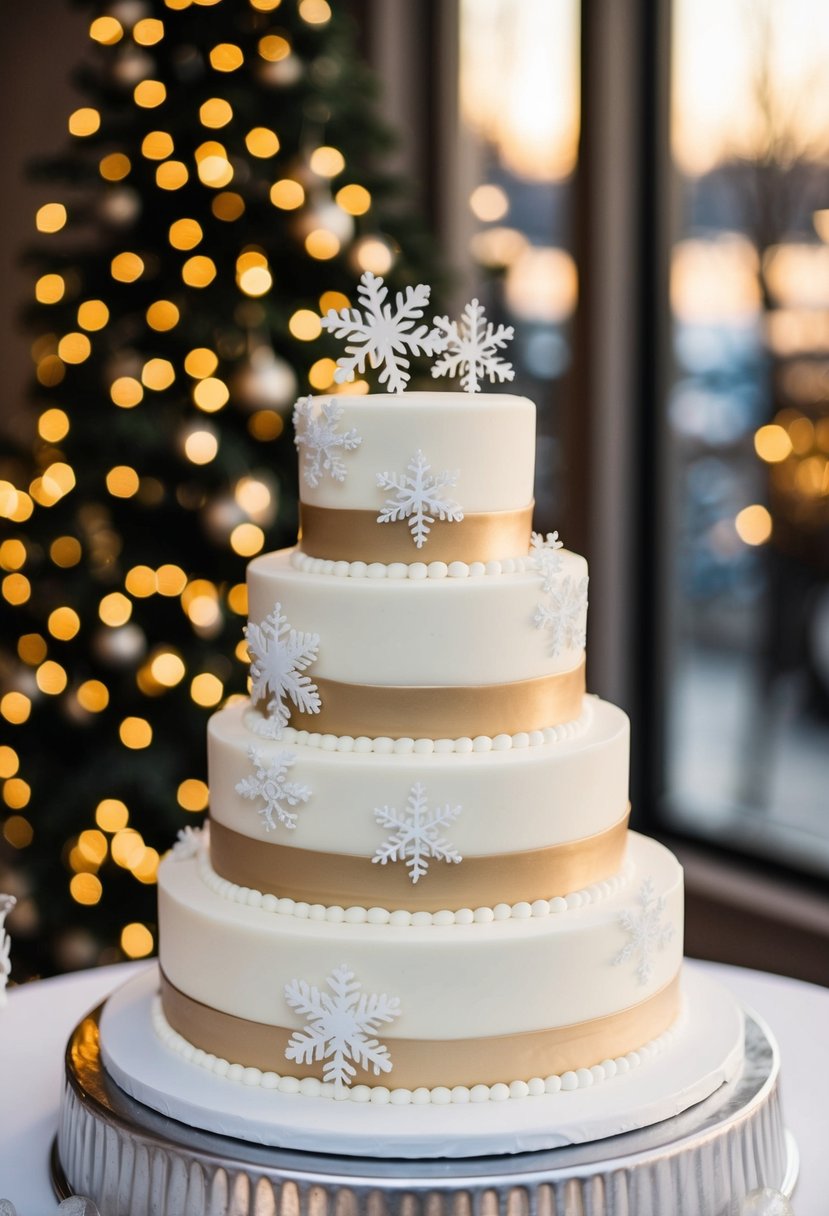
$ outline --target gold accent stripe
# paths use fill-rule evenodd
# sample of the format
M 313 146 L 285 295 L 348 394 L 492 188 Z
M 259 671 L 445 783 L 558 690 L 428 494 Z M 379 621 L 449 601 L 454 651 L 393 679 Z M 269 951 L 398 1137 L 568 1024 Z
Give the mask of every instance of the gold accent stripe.
M 528 553 L 534 502 L 519 510 L 464 514 L 463 520 L 455 522 L 437 520 L 431 525 L 427 541 L 421 549 L 416 548 L 406 521 L 378 524 L 378 512 L 372 510 L 325 508 L 301 503 L 300 548 L 309 556 L 332 560 L 378 562 L 386 564 L 397 562 L 463 561 L 468 563 L 509 558 Z
M 542 1077 L 590 1066 L 639 1048 L 667 1030 L 678 1014 L 679 1004 L 679 975 L 651 997 L 616 1013 L 569 1026 L 524 1033 L 459 1040 L 413 1040 L 384 1036 L 392 1062 L 392 1071 L 379 1077 L 358 1067 L 353 1083 L 408 1088 L 484 1084 Z M 315 1076 L 322 1079 L 322 1061 L 303 1066 L 285 1058 L 285 1050 L 293 1031 L 285 1027 L 265 1025 L 213 1009 L 177 990 L 162 972 L 161 991 L 163 1010 L 169 1024 L 191 1044 L 232 1063 L 299 1077 Z
M 590 837 L 545 848 L 497 855 L 465 857 L 461 864 L 433 862 L 427 875 L 413 885 L 404 866 L 374 864 L 371 858 L 320 852 L 247 837 L 212 819 L 210 837 L 210 857 L 213 870 L 228 881 L 278 897 L 329 905 L 376 907 L 434 912 L 546 899 L 576 891 L 619 873 L 625 848 L 628 812 L 614 826 Z
M 585 689 L 585 659 L 575 669 L 542 677 L 497 684 L 463 686 L 390 686 L 347 683 L 314 676 L 322 702 L 319 714 L 301 713 L 291 705 L 290 724 L 293 728 L 338 735 L 402 738 L 453 738 L 530 732 L 572 721 L 580 717 Z

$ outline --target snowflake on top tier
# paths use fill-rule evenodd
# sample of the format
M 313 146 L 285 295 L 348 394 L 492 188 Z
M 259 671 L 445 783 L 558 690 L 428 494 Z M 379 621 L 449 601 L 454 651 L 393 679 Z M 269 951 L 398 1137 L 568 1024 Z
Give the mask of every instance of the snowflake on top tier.
M 439 336 L 437 352 L 441 357 L 432 365 L 432 377 L 460 375 L 460 386 L 468 393 L 480 392 L 480 380 L 486 377 L 492 382 L 512 381 L 514 377 L 513 366 L 497 354 L 514 336 L 513 326 L 494 325 L 486 320 L 484 307 L 474 298 L 465 308 L 460 323 L 445 317 L 434 317 L 434 324 Z
M 411 789 L 405 810 L 401 812 L 389 806 L 374 809 L 376 820 L 381 826 L 395 829 L 390 837 L 380 846 L 372 859 L 374 863 L 386 864 L 390 862 L 405 861 L 413 885 L 427 873 L 429 859 L 443 860 L 452 863 L 460 863 L 463 857 L 445 837 L 439 835 L 439 829 L 456 820 L 462 809 L 460 805 L 453 807 L 447 805 L 428 810 L 425 787 L 417 782 Z
M 288 1005 L 307 1019 L 308 1027 L 292 1034 L 285 1052 L 286 1057 L 303 1065 L 324 1060 L 323 1079 L 339 1087 L 350 1085 L 359 1066 L 378 1075 L 392 1071 L 392 1062 L 387 1047 L 373 1036 L 383 1023 L 389 1023 L 401 1014 L 399 998 L 364 993 L 350 968 L 341 964 L 326 980 L 330 993 L 322 991 L 303 980 L 294 980 L 285 986 L 284 993 Z
M 303 477 L 311 488 L 318 486 L 324 475 L 328 474 L 334 481 L 343 482 L 346 477 L 347 469 L 340 452 L 352 451 L 359 447 L 362 440 L 355 427 L 341 434 L 337 428 L 343 414 L 343 407 L 332 399 L 322 403 L 319 413 L 315 413 L 311 396 L 306 396 L 297 402 L 294 409 L 295 445 L 304 452 Z
M 549 595 L 553 590 L 553 576 L 560 571 L 562 564 L 562 558 L 559 551 L 564 547 L 557 531 L 544 535 L 534 531 L 531 535 L 530 555 L 532 567 L 542 575 L 544 593 Z
M 406 474 L 394 474 L 386 472 L 377 475 L 378 488 L 394 491 L 394 495 L 386 500 L 377 519 L 378 523 L 394 522 L 406 519 L 415 544 L 419 549 L 425 544 L 435 518 L 451 522 L 463 521 L 463 511 L 459 504 L 444 497 L 443 490 L 456 484 L 460 473 L 447 471 L 432 475 L 429 464 L 422 452 L 418 450 L 409 462 Z
M 6 988 L 11 972 L 11 963 L 10 959 L 11 947 L 11 936 L 4 930 L 5 916 L 15 907 L 17 901 L 14 896 L 0 893 L 0 1006 L 5 1005 L 7 1001 Z
M 578 580 L 567 576 L 555 587 L 551 585 L 549 600 L 538 604 L 533 619 L 535 627 L 550 630 L 550 652 L 553 657 L 568 649 L 583 649 L 586 643 L 585 622 L 588 580 L 587 575 Z
M 640 985 L 646 984 L 652 976 L 654 963 L 654 954 L 665 947 L 673 937 L 673 925 L 663 922 L 666 904 L 664 896 L 656 897 L 655 886 L 652 879 L 648 878 L 643 881 L 639 895 L 640 911 L 623 910 L 619 918 L 620 927 L 629 935 L 630 940 L 613 960 L 613 965 L 621 965 L 633 959 L 637 959 L 636 976 Z
M 249 623 L 244 631 L 251 657 L 252 696 L 255 701 L 263 699 L 268 693 L 272 694 L 267 703 L 267 714 L 276 720 L 274 736 L 278 738 L 288 723 L 290 711 L 285 699 L 290 700 L 300 712 L 316 714 L 320 711 L 321 703 L 318 688 L 303 671 L 318 657 L 319 635 L 301 632 L 291 628 L 282 612 L 281 605 L 279 601 L 261 624 Z
M 422 317 L 430 296 L 430 288 L 422 284 L 407 287 L 395 295 L 394 306 L 387 302 L 388 290 L 382 278 L 365 271 L 356 292 L 364 311 L 354 308 L 330 309 L 322 321 L 322 326 L 338 338 L 353 339 L 346 346 L 346 355 L 337 360 L 335 379 L 338 383 L 354 380 L 356 371 L 364 374 L 367 364 L 380 370 L 379 381 L 394 393 L 403 392 L 410 377 L 408 355 L 422 354 L 433 355 L 437 349 L 438 332 L 427 325 L 414 325 Z
M 252 745 L 248 751 L 248 756 L 254 767 L 255 773 L 238 782 L 235 789 L 242 797 L 253 801 L 261 798 L 265 805 L 257 809 L 264 822 L 267 831 L 275 830 L 277 822 L 290 829 L 295 829 L 298 815 L 285 809 L 282 803 L 292 806 L 307 802 L 311 795 L 309 787 L 286 780 L 288 771 L 296 761 L 296 756 L 288 752 L 279 752 L 269 763 Z

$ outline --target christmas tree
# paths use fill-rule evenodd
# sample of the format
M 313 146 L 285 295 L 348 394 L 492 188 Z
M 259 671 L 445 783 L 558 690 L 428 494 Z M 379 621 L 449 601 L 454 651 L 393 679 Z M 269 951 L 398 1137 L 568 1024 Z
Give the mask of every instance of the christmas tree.
M 362 270 L 383 274 L 393 289 L 434 275 L 428 241 L 411 204 L 412 186 L 382 169 L 390 144 L 371 76 L 358 60 L 350 17 L 319 0 L 122 0 L 91 7 L 90 54 L 77 76 L 88 103 L 70 115 L 68 150 L 35 166 L 40 179 L 55 184 L 54 200 L 38 210 L 39 245 L 31 254 L 36 297 L 28 318 L 34 337 L 33 443 L 5 453 L 0 484 L 3 637 L 0 768 L 5 806 L 0 851 L 0 888 L 15 893 L 15 976 L 151 953 L 154 945 L 155 877 L 160 852 L 207 807 L 204 728 L 209 712 L 246 689 L 244 566 L 254 554 L 292 542 L 296 533 L 295 464 L 289 412 L 298 393 L 335 391 L 333 339 L 321 334 L 320 314 L 348 305 Z

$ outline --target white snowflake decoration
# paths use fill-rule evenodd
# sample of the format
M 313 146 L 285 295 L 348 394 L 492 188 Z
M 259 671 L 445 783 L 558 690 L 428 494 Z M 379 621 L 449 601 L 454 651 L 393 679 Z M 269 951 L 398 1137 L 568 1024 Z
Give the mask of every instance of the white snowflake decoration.
M 550 586 L 549 602 L 538 603 L 533 619 L 535 627 L 550 630 L 550 654 L 555 656 L 567 649 L 583 649 L 586 643 L 585 622 L 588 580 L 587 575 L 578 580 L 568 576 L 556 586 Z
M 180 861 L 187 860 L 197 855 L 203 844 L 207 845 L 208 833 L 207 826 L 195 828 L 189 825 L 179 830 L 176 840 L 172 847 L 172 855 L 175 860 Z
M 437 349 L 438 332 L 427 325 L 415 325 L 422 317 L 430 296 L 430 288 L 426 285 L 409 286 L 395 295 L 394 306 L 387 302 L 388 290 L 382 278 L 366 271 L 361 278 L 357 293 L 363 311 L 357 308 L 331 309 L 322 320 L 322 326 L 338 338 L 352 339 L 346 346 L 346 355 L 337 360 L 335 379 L 338 383 L 355 380 L 355 372 L 364 373 L 368 364 L 375 369 L 380 368 L 379 381 L 394 393 L 403 392 L 409 379 L 409 356 L 419 354 L 433 355 Z
M 341 965 L 325 980 L 330 992 L 321 991 L 303 980 L 293 980 L 283 989 L 288 1005 L 307 1019 L 307 1028 L 293 1033 L 285 1052 L 286 1058 L 301 1064 L 324 1061 L 323 1078 L 339 1087 L 351 1084 L 359 1066 L 378 1075 L 392 1071 L 392 1062 L 387 1047 L 374 1036 L 382 1024 L 392 1022 L 401 1013 L 399 998 L 364 993 L 349 966 Z
M 310 395 L 297 401 L 294 410 L 295 444 L 304 454 L 303 476 L 306 483 L 312 488 L 317 486 L 326 474 L 339 483 L 346 479 L 347 469 L 340 453 L 354 450 L 363 442 L 355 427 L 341 433 L 338 428 L 344 411 L 342 406 L 332 399 L 321 403 L 319 414 L 315 412 Z
M 458 503 L 444 496 L 444 489 L 455 485 L 459 476 L 458 471 L 445 471 L 438 474 L 431 474 L 429 462 L 421 451 L 417 451 L 408 464 L 406 474 L 384 472 L 376 475 L 378 488 L 394 491 L 386 500 L 377 519 L 377 523 L 388 523 L 406 519 L 415 544 L 420 549 L 427 541 L 431 525 L 438 519 L 451 522 L 460 522 L 464 519 L 463 511 Z
M 440 356 L 431 369 L 433 377 L 460 375 L 461 388 L 468 393 L 480 392 L 480 379 L 487 378 L 492 382 L 513 381 L 514 368 L 498 354 L 514 336 L 513 326 L 494 325 L 486 320 L 484 308 L 476 298 L 465 306 L 461 321 L 457 322 L 445 316 L 434 318 L 434 324 L 439 336 L 437 350 Z
M 613 965 L 621 965 L 633 959 L 637 961 L 636 976 L 640 985 L 646 984 L 652 977 L 655 953 L 663 949 L 673 937 L 673 926 L 663 921 L 666 906 L 664 895 L 657 898 L 653 880 L 648 878 L 643 881 L 639 895 L 640 911 L 623 910 L 619 918 L 620 927 L 629 935 L 629 940 L 613 961 Z
M 400 811 L 388 806 L 374 809 L 376 820 L 381 826 L 393 829 L 392 835 L 379 847 L 372 860 L 383 865 L 389 862 L 405 861 L 413 885 L 427 873 L 429 860 L 434 859 L 458 864 L 462 861 L 461 854 L 438 830 L 456 820 L 463 807 L 446 805 L 429 811 L 425 787 L 420 782 L 411 787 L 406 810 Z
M 15 907 L 17 900 L 13 895 L 0 894 L 0 1006 L 4 1006 L 8 1000 L 6 990 L 11 971 L 10 953 L 11 949 L 11 938 L 4 927 L 6 915 Z
M 281 603 L 277 603 L 261 624 L 249 623 L 244 630 L 251 658 L 252 695 L 256 702 L 271 694 L 267 704 L 267 713 L 275 722 L 273 737 L 279 738 L 288 722 L 291 713 L 285 700 L 290 700 L 300 712 L 315 714 L 320 711 L 321 701 L 317 687 L 304 672 L 307 667 L 318 658 L 319 635 L 294 630 L 282 613 Z
M 265 806 L 257 808 L 267 831 L 274 830 L 278 822 L 290 829 L 295 829 L 298 815 L 286 809 L 284 803 L 291 807 L 307 802 L 311 795 L 311 788 L 287 780 L 288 771 L 297 759 L 293 753 L 282 751 L 268 761 L 253 747 L 249 747 L 248 756 L 254 767 L 254 775 L 242 779 L 234 788 L 242 797 L 254 801 L 261 798 Z
M 541 574 L 543 579 L 543 590 L 546 595 L 553 591 L 553 576 L 560 572 L 562 564 L 562 558 L 560 552 L 563 546 L 557 531 L 545 535 L 534 531 L 531 536 L 530 556 L 532 567 Z

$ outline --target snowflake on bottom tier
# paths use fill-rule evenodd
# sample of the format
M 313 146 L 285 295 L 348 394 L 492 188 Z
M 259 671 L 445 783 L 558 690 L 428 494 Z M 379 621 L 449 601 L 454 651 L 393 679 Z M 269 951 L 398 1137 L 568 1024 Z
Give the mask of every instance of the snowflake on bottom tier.
M 318 486 L 324 475 L 328 474 L 334 481 L 344 482 L 347 470 L 340 453 L 355 450 L 363 442 L 355 427 L 340 434 L 337 428 L 343 414 L 343 406 L 332 400 L 322 403 L 319 414 L 315 414 L 311 397 L 307 396 L 297 402 L 294 410 L 295 446 L 304 452 L 303 477 L 311 488 Z
M 461 806 L 452 807 L 448 805 L 428 810 L 425 786 L 418 782 L 411 789 L 405 810 L 401 812 L 389 806 L 375 809 L 375 817 L 381 826 L 395 829 L 392 835 L 378 849 L 372 860 L 384 865 L 390 862 L 405 861 L 413 884 L 427 873 L 429 859 L 443 860 L 452 863 L 461 863 L 462 856 L 447 839 L 439 835 L 439 828 L 455 821 L 462 810 Z
M 556 589 L 551 588 L 549 602 L 538 604 L 533 619 L 537 628 L 549 629 L 551 636 L 550 642 L 551 654 L 555 656 L 565 649 L 583 649 L 586 643 L 585 620 L 588 580 L 587 575 L 578 580 L 567 576 Z
M 341 965 L 325 980 L 331 994 L 300 980 L 293 980 L 285 986 L 284 993 L 288 1005 L 307 1019 L 308 1027 L 292 1034 L 285 1052 L 286 1058 L 301 1064 L 324 1061 L 323 1079 L 338 1086 L 350 1085 L 357 1071 L 355 1064 L 378 1075 L 392 1071 L 392 1062 L 387 1047 L 373 1036 L 382 1024 L 392 1022 L 401 1013 L 399 998 L 361 992 L 361 985 L 347 966 Z
M 319 635 L 301 632 L 291 628 L 282 612 L 281 603 L 277 603 L 261 624 L 249 623 L 244 631 L 251 657 L 252 697 L 256 702 L 269 693 L 273 694 L 267 703 L 267 712 L 277 720 L 273 736 L 278 738 L 289 720 L 290 712 L 284 700 L 289 698 L 300 712 L 314 714 L 320 712 L 321 702 L 318 690 L 307 675 L 301 674 L 318 657 Z
M 464 517 L 462 508 L 455 502 L 443 497 L 444 487 L 454 486 L 460 473 L 446 471 L 432 476 L 429 463 L 421 451 L 417 451 L 408 464 L 406 474 L 393 474 L 386 472 L 377 475 L 378 488 L 395 491 L 394 495 L 386 500 L 377 519 L 377 523 L 388 523 L 406 519 L 416 547 L 421 548 L 427 541 L 431 525 L 437 519 L 459 523 Z
M 209 829 L 207 825 L 196 828 L 188 825 L 178 831 L 176 840 L 172 847 L 172 855 L 175 860 L 180 861 L 187 860 L 198 854 L 203 844 L 207 843 Z
M 553 576 L 560 571 L 562 564 L 562 558 L 559 551 L 564 547 L 557 532 L 543 534 L 533 531 L 531 535 L 530 556 L 532 567 L 541 574 L 543 580 L 542 589 L 546 595 L 553 591 Z
M 625 910 L 620 914 L 619 925 L 631 938 L 613 960 L 613 965 L 620 965 L 637 958 L 636 976 L 640 985 L 646 984 L 652 976 L 654 963 L 654 954 L 665 947 L 673 936 L 673 925 L 662 922 L 666 907 L 664 895 L 657 898 L 653 880 L 649 878 L 643 881 L 639 896 L 640 912 Z
M 249 747 L 248 756 L 254 767 L 256 774 L 242 779 L 234 788 L 241 796 L 252 801 L 261 798 L 265 805 L 257 810 L 263 820 L 267 831 L 275 830 L 277 821 L 290 829 L 295 829 L 298 815 L 284 808 L 283 801 L 292 806 L 307 802 L 311 795 L 309 787 L 286 780 L 288 770 L 295 762 L 297 756 L 288 752 L 280 752 L 268 763 L 254 747 Z
M 355 308 L 330 309 L 322 321 L 322 327 L 338 338 L 353 339 L 346 346 L 346 356 L 338 358 L 335 379 L 338 383 L 355 380 L 355 370 L 364 373 L 368 364 L 373 368 L 380 368 L 379 383 L 387 384 L 389 392 L 398 393 L 404 390 L 410 377 L 408 354 L 432 354 L 437 350 L 437 331 L 426 325 L 415 326 L 429 301 L 430 289 L 427 285 L 408 286 L 395 294 L 394 307 L 387 302 L 388 290 L 382 278 L 367 270 L 361 277 L 356 293 L 365 312 Z
M 496 327 L 485 319 L 485 310 L 476 298 L 465 306 L 461 322 L 450 321 L 448 317 L 434 317 L 434 323 L 439 335 L 437 349 L 440 358 L 432 365 L 432 377 L 460 375 L 461 388 L 470 393 L 480 392 L 480 379 L 488 377 L 491 382 L 513 381 L 514 375 L 513 366 L 497 354 L 514 335 L 513 327 L 500 325 Z

